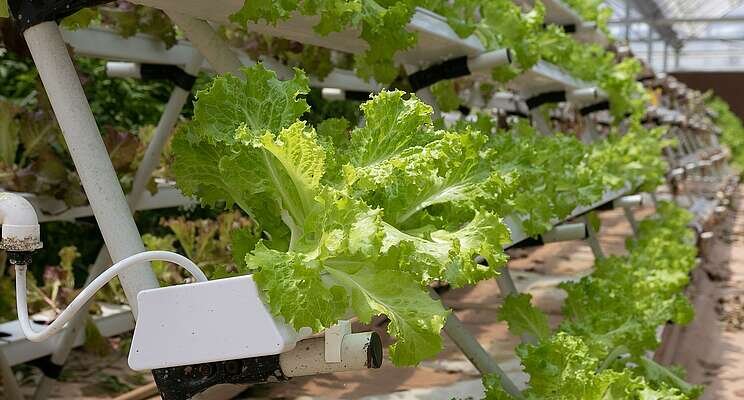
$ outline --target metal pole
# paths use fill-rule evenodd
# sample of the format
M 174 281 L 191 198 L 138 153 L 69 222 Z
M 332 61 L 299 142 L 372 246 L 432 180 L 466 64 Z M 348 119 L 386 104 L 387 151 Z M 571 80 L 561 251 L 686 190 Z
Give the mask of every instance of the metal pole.
M 630 207 L 622 207 L 623 209 L 624 214 L 626 218 L 629 222 L 631 226 L 634 235 L 637 235 L 638 231 L 638 225 L 637 220 L 636 220 L 632 210 Z
M 56 22 L 45 22 L 26 29 L 24 35 L 60 126 L 70 153 L 104 240 L 115 262 L 145 250 L 141 238 L 90 108 Z M 134 315 L 137 315 L 137 293 L 142 290 L 158 287 L 158 282 L 148 263 L 144 263 L 121 273 L 119 278 Z
M 664 41 L 663 54 L 663 71 L 666 72 L 668 71 L 668 52 L 669 46 L 668 42 Z
M 448 336 L 475 367 L 483 375 L 495 374 L 499 376 L 502 386 L 506 392 L 515 397 L 521 399 L 522 397 L 521 392 L 493 358 L 487 352 L 456 316 L 451 312 L 443 329 Z M 438 294 L 431 288 L 430 293 L 433 298 L 439 299 Z
M 212 27 L 209 23 L 174 11 L 164 10 L 167 14 L 178 26 L 183 31 L 185 35 L 207 60 L 215 71 L 221 74 L 229 72 L 237 76 L 242 76 L 241 70 L 242 64 L 237 56 Z
M 145 190 L 147 183 L 160 162 L 163 149 L 171 136 L 173 129 L 191 92 L 176 86 L 173 89 L 167 104 L 156 128 L 154 135 L 136 172 L 132 188 L 130 192 L 128 202 L 133 212 L 136 206 Z M 184 68 L 185 72 L 191 75 L 197 75 L 205 58 L 195 49 L 192 58 Z
M 630 17 L 631 7 L 630 0 L 625 0 L 625 17 L 626 21 L 628 21 L 625 25 L 625 39 L 626 43 L 630 44 L 630 34 L 631 26 Z
M 654 33 L 651 25 L 649 24 L 646 26 L 648 27 L 647 48 L 647 62 L 649 67 L 653 69 L 653 37 Z
M 679 70 L 680 68 L 680 58 L 681 48 L 677 47 L 676 49 L 675 47 L 675 59 L 674 57 L 675 70 Z
M 586 225 L 588 234 L 587 241 L 591 249 L 593 254 L 597 260 L 601 260 L 605 258 L 605 256 L 600 243 L 599 242 L 597 233 L 594 229 L 589 220 L 588 215 L 583 215 L 583 221 Z
M 5 398 L 9 400 L 23 400 L 24 398 L 21 392 L 16 379 L 9 362 L 2 351 L 0 349 L 0 375 L 2 378 Z
M 132 189 L 129 194 L 128 202 L 133 213 L 136 209 L 136 206 L 146 187 L 147 182 L 159 163 L 163 149 L 171 135 L 176 122 L 191 92 L 175 86 L 164 111 L 159 121 L 156 131 L 136 172 Z M 90 301 L 70 323 L 61 334 L 62 336 L 57 347 L 50 357 L 51 363 L 58 366 L 64 366 L 77 338 L 83 330 L 88 317 L 88 310 L 93 301 Z M 91 267 L 84 286 L 86 286 L 112 264 L 107 249 L 104 245 L 100 250 L 94 263 Z M 50 377 L 43 375 L 37 386 L 33 396 L 33 400 L 43 400 L 48 398 L 56 382 L 56 377 Z M 204 57 L 197 51 L 194 51 L 192 58 L 184 69 L 188 74 L 196 75 L 200 69 Z

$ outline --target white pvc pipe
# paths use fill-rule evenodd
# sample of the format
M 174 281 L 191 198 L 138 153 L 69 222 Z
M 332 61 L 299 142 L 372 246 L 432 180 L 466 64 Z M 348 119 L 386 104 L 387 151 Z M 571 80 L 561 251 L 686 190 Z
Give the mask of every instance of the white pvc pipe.
M 613 202 L 614 207 L 638 207 L 643 205 L 643 196 L 639 194 L 635 195 L 624 196 L 618 199 Z
M 210 25 L 205 20 L 199 20 L 184 14 L 171 10 L 164 10 L 174 23 L 181 29 L 192 44 L 204 56 L 215 71 L 220 74 L 231 73 L 237 76 L 242 76 L 241 70 L 242 64 L 238 57 Z
M 176 253 L 164 251 L 149 251 L 136 254 L 118 262 L 105 271 L 84 288 L 58 317 L 49 325 L 39 332 L 35 331 L 31 326 L 27 308 L 26 265 L 16 265 L 16 293 L 17 311 L 20 325 L 27 339 L 34 342 L 42 342 L 63 329 L 66 323 L 72 319 L 88 302 L 102 288 L 112 279 L 127 269 L 142 263 L 152 261 L 167 261 L 183 267 L 199 282 L 206 282 L 207 278 L 201 270 L 189 259 Z
M 174 127 L 179 117 L 184 106 L 189 98 L 190 92 L 175 85 L 159 121 L 152 139 L 148 146 L 141 162 L 136 172 L 131 191 L 128 199 L 131 210 L 134 211 L 145 190 L 147 184 L 158 165 L 161 159 L 162 151 L 173 132 Z M 199 71 L 204 58 L 197 50 L 194 50 L 192 57 L 189 62 L 184 68 L 185 72 L 191 75 L 196 75 Z
M 158 124 L 154 135 L 136 172 L 132 188 L 129 194 L 128 200 L 131 210 L 134 211 L 139 200 L 144 192 L 145 188 L 160 160 L 162 152 L 166 142 L 173 132 L 173 128 L 190 93 L 175 85 L 172 93 Z M 74 343 L 84 326 L 91 301 L 82 308 L 83 311 L 70 322 L 63 333 L 59 343 L 51 357 L 51 362 L 57 365 L 64 365 L 73 347 Z M 85 286 L 89 285 L 111 263 L 107 248 L 103 246 L 90 270 Z M 56 381 L 49 377 L 43 375 L 37 386 L 33 396 L 33 400 L 44 400 L 48 398 Z M 203 57 L 194 49 L 192 58 L 184 69 L 188 74 L 196 75 L 203 61 Z
M 542 235 L 543 243 L 551 243 L 564 241 L 581 240 L 586 239 L 588 233 L 586 224 L 582 223 L 574 223 L 570 224 L 563 224 L 555 227 L 550 231 Z
M 73 160 L 104 240 L 114 261 L 122 260 L 127 257 L 144 251 L 145 249 L 113 167 L 77 75 L 58 27 L 55 22 L 44 22 L 25 30 L 24 35 L 62 131 L 71 156 Z M 157 280 L 147 262 L 123 272 L 119 278 L 134 315 L 137 315 L 136 295 L 139 291 L 159 287 Z
M 333 101 L 345 100 L 345 91 L 341 89 L 335 88 L 323 88 L 321 92 L 322 98 L 326 100 Z
M 305 376 L 347 371 L 360 370 L 370 368 L 378 368 L 382 361 L 382 345 L 378 335 L 372 332 L 345 335 L 341 342 L 341 362 L 326 362 L 325 357 L 325 339 L 321 337 L 308 339 L 298 342 L 294 349 L 280 355 L 280 364 L 282 372 L 289 377 Z
M 500 66 L 511 64 L 512 60 L 511 51 L 508 49 L 502 49 L 481 54 L 477 56 L 467 59 L 467 65 L 471 73 L 489 72 L 494 68 Z
M 136 63 L 128 62 L 118 62 L 110 61 L 106 63 L 106 75 L 111 78 L 130 78 L 141 79 L 141 69 L 140 64 Z
M 567 92 L 566 95 L 567 101 L 576 104 L 582 104 L 596 102 L 607 97 L 602 91 L 595 87 L 591 87 L 589 88 L 582 88 Z
M 40 229 L 36 212 L 33 206 L 24 198 L 16 194 L 4 192 L 0 192 L 0 224 L 2 224 L 2 239 L 0 242 L 5 250 L 18 251 L 31 251 L 41 248 L 40 233 Z

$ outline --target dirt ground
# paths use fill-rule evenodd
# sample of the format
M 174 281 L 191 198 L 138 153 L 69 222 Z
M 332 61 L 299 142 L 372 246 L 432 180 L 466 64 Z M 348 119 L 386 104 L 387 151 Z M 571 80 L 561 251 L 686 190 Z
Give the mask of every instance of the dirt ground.
M 707 246 L 706 257 L 689 290 L 697 310 L 697 316 L 693 323 L 683 328 L 668 328 L 664 335 L 671 338 L 660 351 L 672 362 L 687 367 L 689 381 L 707 385 L 703 399 L 744 399 L 744 317 L 742 307 L 744 296 L 744 207 L 738 207 L 744 195 L 744 190 L 739 189 L 733 202 L 736 210 L 727 212 L 715 232 L 715 236 Z M 244 391 L 238 398 L 265 399 L 426 399 L 479 398 L 482 392 L 477 371 L 445 336 L 445 350 L 436 360 L 425 362 L 415 368 L 395 368 L 388 362 L 379 370 L 343 373 L 307 378 L 297 378 L 285 383 L 255 386 Z M 564 280 L 576 279 L 590 272 L 594 257 L 584 242 L 568 242 L 510 251 L 511 259 L 509 266 L 519 290 L 533 294 L 536 304 L 550 314 L 554 324 L 560 321 L 560 308 L 564 295 L 556 286 Z M 475 287 L 450 291 L 443 296 L 444 304 L 451 308 L 507 373 L 518 382 L 525 382 L 526 378 L 512 352 L 519 340 L 508 334 L 505 324 L 497 322 L 496 313 L 500 303 L 500 294 L 495 281 L 484 281 Z M 52 398 L 104 399 L 113 398 L 150 382 L 150 375 L 131 372 L 121 352 L 114 352 L 103 359 L 76 349 L 63 375 L 65 382 L 56 387 Z M 624 241 L 632 232 L 621 211 L 602 212 L 601 244 L 607 254 L 620 254 L 624 252 Z M 29 396 L 33 391 L 34 370 L 23 370 L 27 376 L 24 389 Z M 368 328 L 375 329 L 390 343 L 384 332 L 384 320 Z M 640 219 L 653 213 L 653 208 L 637 209 L 636 216 Z M 122 339 L 116 339 L 115 344 L 121 344 Z

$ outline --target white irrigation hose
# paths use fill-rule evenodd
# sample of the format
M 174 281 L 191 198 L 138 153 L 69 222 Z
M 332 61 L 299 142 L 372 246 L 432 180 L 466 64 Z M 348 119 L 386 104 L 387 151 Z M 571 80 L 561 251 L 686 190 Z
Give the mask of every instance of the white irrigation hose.
M 127 268 L 150 261 L 167 261 L 183 267 L 199 282 L 207 282 L 207 278 L 201 270 L 189 259 L 176 253 L 164 251 L 146 251 L 123 259 L 109 268 L 84 288 L 61 314 L 48 326 L 40 332 L 35 332 L 31 326 L 28 313 L 26 291 L 26 265 L 16 265 L 16 291 L 17 311 L 20 324 L 27 339 L 33 342 L 40 342 L 45 340 L 62 330 L 66 324 L 94 296 L 96 292 L 102 288 L 111 280 Z

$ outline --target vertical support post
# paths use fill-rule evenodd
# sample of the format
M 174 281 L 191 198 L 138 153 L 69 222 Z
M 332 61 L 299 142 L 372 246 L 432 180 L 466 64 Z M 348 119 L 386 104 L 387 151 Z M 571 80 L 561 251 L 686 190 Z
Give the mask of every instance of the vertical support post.
M 545 119 L 543 115 L 537 107 L 536 109 L 530 110 L 530 116 L 532 123 L 538 131 L 544 135 L 551 135 L 552 131 L 548 123 Z
M 495 374 L 499 376 L 502 386 L 507 393 L 519 399 L 523 399 L 521 393 L 517 387 L 495 361 L 461 322 L 454 313 L 450 314 L 443 329 L 448 336 L 482 375 L 486 375 Z M 433 298 L 439 299 L 438 294 L 431 288 L 430 293 Z
M 44 22 L 26 29 L 24 35 L 59 124 L 104 240 L 115 262 L 145 250 L 139 233 L 90 108 L 56 22 Z M 142 290 L 158 287 L 158 282 L 147 262 L 127 270 L 118 275 L 134 315 L 137 315 L 137 294 Z
M 649 67 L 653 69 L 653 47 L 654 33 L 653 28 L 650 22 L 647 25 L 648 29 L 647 44 L 647 62 Z
M 668 70 L 668 54 L 669 46 L 668 42 L 664 41 L 663 52 L 663 72 L 667 72 Z
M 677 47 L 676 46 L 674 53 L 674 65 L 675 71 L 678 71 L 680 68 L 680 62 L 681 48 Z
M 584 223 L 586 224 L 588 234 L 586 239 L 591 249 L 593 254 L 597 260 L 601 260 L 605 258 L 604 252 L 598 239 L 598 234 L 595 230 L 590 222 L 587 213 L 582 218 Z
M 159 163 L 163 149 L 171 135 L 176 122 L 191 92 L 175 86 L 158 124 L 154 135 L 136 172 L 132 188 L 129 194 L 128 202 L 131 210 L 135 211 L 138 202 L 145 190 L 146 185 Z M 76 340 L 83 330 L 88 317 L 88 310 L 93 301 L 91 300 L 69 324 L 61 334 L 62 336 L 58 345 L 50 357 L 51 363 L 58 366 L 64 366 Z M 111 263 L 107 248 L 103 246 L 100 250 L 94 263 L 91 267 L 84 286 L 86 286 L 106 269 Z M 34 392 L 33 400 L 44 400 L 48 398 L 56 382 L 56 377 L 50 377 L 43 375 Z M 196 75 L 199 71 L 204 58 L 196 49 L 191 59 L 184 69 L 188 74 Z
M 629 222 L 631 226 L 634 235 L 637 235 L 638 231 L 638 223 L 633 213 L 633 210 L 629 207 L 622 207 L 623 209 L 624 214 L 626 218 Z
M 649 193 L 655 208 L 658 208 L 659 204 L 658 198 L 655 192 L 653 191 L 652 191 Z M 654 190 L 656 190 L 655 188 Z
M 21 392 L 9 362 L 2 351 L 0 349 L 0 375 L 2 378 L 2 382 L 4 390 L 4 395 L 7 400 L 23 400 L 24 398 Z
M 159 164 L 164 147 L 171 136 L 176 123 L 181 112 L 188 99 L 190 92 L 180 87 L 175 86 L 172 91 L 168 102 L 156 128 L 154 135 L 136 172 L 131 190 L 129 194 L 129 204 L 133 212 L 136 206 L 145 190 L 148 181 Z M 192 56 L 187 65 L 185 65 L 184 71 L 191 75 L 197 75 L 205 58 L 195 49 Z
M 631 7 L 630 0 L 625 0 L 625 21 L 626 19 L 625 28 L 625 41 L 629 46 L 630 44 L 631 23 L 630 21 Z

